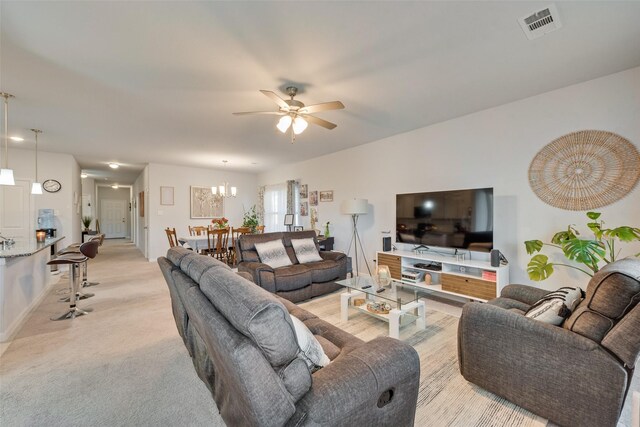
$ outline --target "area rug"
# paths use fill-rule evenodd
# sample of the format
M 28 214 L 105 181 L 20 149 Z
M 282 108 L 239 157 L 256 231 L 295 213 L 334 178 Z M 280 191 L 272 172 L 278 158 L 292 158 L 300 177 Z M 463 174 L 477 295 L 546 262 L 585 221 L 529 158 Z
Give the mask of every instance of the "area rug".
M 425 330 L 417 330 L 414 324 L 402 328 L 400 338 L 418 351 L 421 364 L 421 376 L 415 424 L 419 426 L 547 426 L 547 421 L 466 381 L 459 372 L 457 358 L 457 330 L 458 318 L 429 308 L 429 301 L 427 301 L 426 319 L 428 324 Z M 339 294 L 333 294 L 301 304 L 303 308 L 346 331 L 366 341 L 376 337 L 388 335 L 388 324 L 365 313 L 352 313 L 348 322 L 342 322 L 340 315 Z

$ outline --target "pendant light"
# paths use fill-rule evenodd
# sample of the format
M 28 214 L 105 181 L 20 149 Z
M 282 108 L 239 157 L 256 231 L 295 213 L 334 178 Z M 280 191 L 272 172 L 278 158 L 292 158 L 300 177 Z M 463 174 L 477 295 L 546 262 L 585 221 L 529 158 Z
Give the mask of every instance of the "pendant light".
M 212 195 L 222 197 L 237 197 L 237 187 L 233 186 L 229 187 L 229 182 L 225 181 L 219 186 L 211 186 Z M 227 160 L 223 160 L 224 167 L 226 171 Z
M 42 190 L 42 186 L 38 179 L 38 134 L 42 133 L 42 131 L 37 129 L 29 129 L 34 132 L 36 145 L 35 146 L 35 180 L 32 185 L 31 194 L 36 195 L 41 195 L 43 194 Z
M 6 185 L 11 186 L 15 185 L 13 170 L 8 168 L 8 140 L 9 142 L 8 133 L 8 99 L 14 97 L 13 95 L 4 92 L 0 92 L 0 96 L 4 97 L 4 141 L 5 145 L 4 160 L 4 166 L 0 161 L 0 185 Z

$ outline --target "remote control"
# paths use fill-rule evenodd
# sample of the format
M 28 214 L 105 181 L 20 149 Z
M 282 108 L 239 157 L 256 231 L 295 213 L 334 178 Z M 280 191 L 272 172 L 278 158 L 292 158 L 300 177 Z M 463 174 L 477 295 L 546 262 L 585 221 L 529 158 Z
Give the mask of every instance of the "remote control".
M 361 287 L 361 289 L 366 289 L 371 288 L 371 285 L 368 285 Z
M 385 291 L 385 288 L 381 288 L 375 291 L 378 293 L 380 293 Z

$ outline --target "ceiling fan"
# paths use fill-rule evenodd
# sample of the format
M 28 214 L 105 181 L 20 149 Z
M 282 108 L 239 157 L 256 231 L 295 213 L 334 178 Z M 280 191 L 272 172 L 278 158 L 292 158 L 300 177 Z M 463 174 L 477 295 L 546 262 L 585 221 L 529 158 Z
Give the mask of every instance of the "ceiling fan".
M 282 133 L 286 133 L 290 128 L 292 143 L 295 139 L 295 136 L 303 132 L 307 127 L 309 123 L 315 124 L 330 130 L 335 128 L 338 125 L 312 115 L 310 114 L 323 111 L 342 109 L 345 108 L 341 101 L 336 101 L 321 103 L 307 106 L 303 103 L 294 99 L 298 91 L 298 87 L 290 86 L 285 89 L 291 99 L 287 100 L 283 99 L 274 92 L 266 90 L 259 90 L 265 95 L 275 102 L 280 107 L 278 111 L 237 112 L 233 113 L 235 115 L 248 115 L 257 114 L 282 116 L 276 126 Z

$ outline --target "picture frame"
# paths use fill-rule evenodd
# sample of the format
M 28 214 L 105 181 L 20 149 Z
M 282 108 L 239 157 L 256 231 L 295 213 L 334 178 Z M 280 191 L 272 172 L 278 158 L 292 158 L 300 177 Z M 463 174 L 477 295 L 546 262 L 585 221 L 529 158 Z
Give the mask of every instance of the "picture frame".
M 160 189 L 160 204 L 162 205 L 169 206 L 173 206 L 174 204 L 174 187 L 165 186 L 161 186 Z
M 144 191 L 143 191 L 139 193 L 139 204 L 138 202 L 139 210 L 139 216 L 144 218 L 145 214 L 144 195 Z
M 190 186 L 190 218 L 195 219 L 211 219 L 224 217 L 224 197 L 212 194 L 211 187 Z
M 308 216 L 309 213 L 308 202 L 306 201 L 300 203 L 300 216 Z
M 300 187 L 299 191 L 299 195 L 301 199 L 305 199 L 308 198 L 308 185 L 306 184 L 301 184 Z
M 318 191 L 312 191 L 310 192 L 309 193 L 309 204 L 312 206 L 317 206 L 318 204 Z
M 328 190 L 330 191 L 320 191 L 319 196 L 319 201 L 322 202 L 333 202 L 333 190 Z
M 285 226 L 289 226 L 293 225 L 294 215 L 292 214 L 285 214 L 284 220 L 284 224 Z

